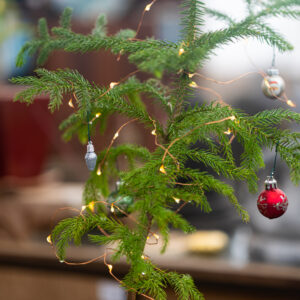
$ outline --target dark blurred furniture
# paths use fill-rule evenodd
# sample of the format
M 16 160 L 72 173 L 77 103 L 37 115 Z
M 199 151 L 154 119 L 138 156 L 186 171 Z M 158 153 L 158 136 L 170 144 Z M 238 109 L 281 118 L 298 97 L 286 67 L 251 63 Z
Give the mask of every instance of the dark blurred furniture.
M 54 216 L 61 219 L 67 217 L 66 213 L 74 213 L 70 211 L 61 211 L 57 214 L 58 208 L 68 206 L 80 208 L 82 184 L 74 184 L 57 182 L 48 180 L 36 187 L 24 187 L 14 194 L 1 197 L 0 226 L 2 221 L 9 226 L 10 234 L 4 234 L 5 227 L 0 227 L 0 299 L 20 300 L 49 299 L 63 300 L 67 299 L 80 300 L 84 299 L 93 300 L 99 300 L 98 292 L 103 284 L 103 280 L 112 280 L 103 261 L 81 266 L 69 266 L 58 261 L 52 248 L 46 241 L 47 236 L 58 219 L 54 220 Z M 218 256 L 201 256 L 187 253 L 185 236 L 177 232 L 171 232 L 169 247 L 164 255 L 159 254 L 161 248 L 157 245 L 148 246 L 144 252 L 161 268 L 191 274 L 208 300 L 294 300 L 299 299 L 300 287 L 300 268 L 250 262 L 244 263 L 231 259 L 226 251 Z M 67 253 L 68 261 L 79 262 L 85 261 L 103 254 L 104 248 L 84 244 L 80 247 L 71 247 Z M 127 272 L 128 268 L 125 262 L 114 265 L 113 271 L 120 279 Z M 170 290 L 168 299 L 176 299 Z M 111 300 L 119 300 L 112 298 L 107 298 Z
M 9 85 L 2 85 L 0 88 L 0 138 L 1 142 L 0 157 L 0 176 L 12 176 L 24 178 L 37 176 L 41 172 L 49 152 L 51 135 L 53 134 L 53 122 L 50 114 L 48 111 L 48 97 L 37 97 L 34 104 L 30 107 L 20 103 L 13 103 L 12 99 L 17 92 L 22 90 L 22 88 Z
M 0 282 L 1 298 L 15 300 L 19 299 L 26 300 L 41 299 L 45 300 L 56 299 L 67 299 L 80 300 L 84 299 L 99 300 L 96 296 L 97 284 L 104 278 L 110 278 L 106 267 L 100 262 L 82 266 L 69 266 L 59 263 L 49 245 L 33 242 L 16 243 L 0 241 Z M 191 256 L 184 253 L 180 254 L 174 249 L 170 248 L 166 255 L 162 256 L 148 251 L 153 261 L 163 268 L 191 274 L 196 281 L 199 288 L 204 294 L 207 300 L 298 300 L 300 289 L 300 269 L 291 267 L 284 267 L 250 263 L 243 266 L 237 267 L 226 261 L 216 258 Z M 92 247 L 82 247 L 68 250 L 70 260 L 77 261 L 84 261 L 100 255 L 103 250 Z M 126 265 L 122 263 L 114 266 L 114 273 L 120 277 L 126 273 L 127 269 Z M 167 299 L 176 299 L 170 291 Z

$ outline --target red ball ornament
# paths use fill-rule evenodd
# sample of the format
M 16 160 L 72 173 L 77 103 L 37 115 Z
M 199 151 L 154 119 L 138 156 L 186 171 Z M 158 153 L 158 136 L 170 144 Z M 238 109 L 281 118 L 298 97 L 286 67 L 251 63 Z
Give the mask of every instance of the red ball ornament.
M 265 182 L 265 189 L 259 196 L 257 202 L 257 206 L 261 214 L 270 219 L 277 218 L 284 214 L 287 209 L 288 205 L 288 201 L 287 197 L 283 191 L 277 188 L 277 181 L 272 177 L 274 176 L 268 176 L 266 181 Z

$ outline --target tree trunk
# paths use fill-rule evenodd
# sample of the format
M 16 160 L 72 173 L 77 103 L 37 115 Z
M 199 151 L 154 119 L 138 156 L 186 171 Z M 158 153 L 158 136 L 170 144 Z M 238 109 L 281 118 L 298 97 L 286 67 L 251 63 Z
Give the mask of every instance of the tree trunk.
M 136 300 L 136 293 L 134 292 L 128 292 L 128 295 L 127 300 Z
M 146 232 L 145 239 L 144 248 L 145 248 L 147 240 L 147 238 L 149 234 L 151 228 L 152 222 L 153 217 L 152 216 L 148 214 L 147 216 L 148 218 L 148 224 Z M 136 292 L 131 292 L 129 291 L 128 293 L 127 300 L 136 300 L 137 294 Z M 143 250 L 144 252 L 144 249 Z

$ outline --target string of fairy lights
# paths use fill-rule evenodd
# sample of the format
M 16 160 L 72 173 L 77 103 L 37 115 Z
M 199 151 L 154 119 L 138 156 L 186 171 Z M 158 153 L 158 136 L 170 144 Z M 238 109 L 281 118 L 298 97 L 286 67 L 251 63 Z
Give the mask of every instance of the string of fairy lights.
M 198 73 L 188 74 L 189 78 L 194 78 L 192 77 L 197 76 L 208 81 L 210 81 L 218 84 L 225 85 L 231 84 L 251 74 L 258 74 L 262 76 L 264 82 L 274 97 L 275 98 L 291 107 L 296 107 L 296 105 L 292 100 L 288 99 L 288 98 L 285 92 L 283 92 L 281 97 L 276 95 L 273 91 L 268 79 L 267 78 L 267 74 L 259 71 L 255 71 L 257 72 L 249 72 L 241 75 L 234 79 L 226 81 L 219 81 L 212 78 L 210 78 Z M 190 87 L 195 88 L 206 91 L 216 96 L 220 103 L 222 103 L 228 105 L 223 99 L 221 95 L 216 91 L 214 89 L 201 86 L 200 86 L 194 81 L 192 81 L 189 85 Z
M 168 155 L 173 161 L 179 171 L 181 166 L 177 158 L 170 153 L 170 148 L 179 141 L 204 126 L 230 121 L 238 123 L 239 122 L 234 115 L 222 119 L 204 123 L 195 127 L 179 137 L 174 139 L 166 148 L 158 142 L 157 128 L 156 121 L 149 116 L 153 124 L 153 128 L 151 133 L 154 137 L 154 143 L 164 151 L 159 169 L 159 172 L 169 177 L 172 184 L 185 185 L 199 185 L 199 189 L 202 187 L 198 184 L 182 183 L 178 182 L 170 176 L 164 162 Z M 84 211 L 88 210 L 94 213 L 96 204 L 104 204 L 110 207 L 110 211 L 118 221 L 116 209 L 137 224 L 146 227 L 118 206 L 117 201 L 110 203 L 103 200 L 97 200 L 84 205 L 79 209 L 68 207 L 61 208 L 57 211 L 66 210 L 70 210 L 74 211 L 83 218 L 85 218 Z M 216 84 L 223 85 L 229 85 L 243 78 L 252 74 L 259 74 L 263 79 L 272 92 L 272 89 L 267 78 L 267 74 L 261 71 L 256 71 L 243 74 L 233 79 L 225 81 L 220 81 L 213 78 L 207 77 L 199 73 L 187 73 L 188 77 L 192 79 L 197 77 Z M 84 265 L 98 261 L 103 259 L 104 264 L 107 266 L 109 273 L 116 281 L 126 286 L 121 280 L 114 275 L 113 270 L 113 265 L 107 262 L 111 250 L 113 252 L 117 250 L 107 247 L 103 254 L 99 256 L 83 262 L 60 261 L 68 265 Z M 124 127 L 139 120 L 136 118 L 129 121 L 120 126 L 118 130 L 114 134 L 106 151 L 103 158 L 99 164 L 96 173 L 98 176 L 102 176 L 102 168 L 109 154 L 111 148 L 119 136 Z M 190 87 L 208 92 L 216 97 L 219 103 L 230 107 L 230 105 L 224 101 L 223 96 L 213 89 L 199 85 L 195 81 L 191 81 L 189 85 Z M 139 20 L 135 36 L 129 40 L 136 40 L 142 26 L 145 15 L 158 0 L 154 0 L 145 6 Z M 107 94 L 117 86 L 133 75 L 141 71 L 137 70 L 130 73 L 117 82 L 111 82 L 108 89 L 98 97 L 100 98 Z M 160 237 L 157 233 L 153 232 L 147 227 L 147 232 L 146 244 L 151 245 L 157 245 Z M 274 97 L 292 107 L 296 106 L 294 102 L 288 98 L 284 92 L 281 97 L 274 95 Z M 178 204 L 182 203 L 175 212 L 175 214 L 179 213 L 183 207 L 190 202 L 176 197 L 172 197 L 174 201 Z M 186 52 L 189 45 L 183 42 L 178 51 L 178 55 L 181 56 Z M 76 109 L 72 99 L 79 103 L 75 91 L 72 98 L 67 102 L 71 108 Z M 97 112 L 92 118 L 87 121 L 89 126 L 97 119 L 101 117 L 101 112 Z M 223 133 L 231 136 L 229 143 L 232 143 L 235 137 L 234 132 L 229 128 Z M 52 245 L 55 255 L 58 257 L 50 234 L 47 238 L 47 242 Z M 103 228 L 98 225 L 97 228 L 106 236 L 110 236 Z M 144 254 L 140 257 L 145 260 L 150 260 L 150 257 Z M 149 300 L 154 300 L 154 298 L 144 294 L 140 294 Z M 138 292 L 138 291 L 130 287 L 126 287 L 129 291 Z M 120 52 L 116 60 L 119 61 L 122 53 Z M 153 237 L 155 242 L 150 242 Z

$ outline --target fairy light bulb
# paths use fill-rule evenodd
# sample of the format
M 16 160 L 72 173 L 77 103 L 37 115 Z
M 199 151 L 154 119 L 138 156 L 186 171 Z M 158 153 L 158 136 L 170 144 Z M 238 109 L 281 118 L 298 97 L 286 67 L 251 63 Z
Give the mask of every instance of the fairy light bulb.
M 72 108 L 74 108 L 73 101 L 72 103 L 72 98 L 71 98 L 68 103 L 68 105 Z
M 107 266 L 109 270 L 109 272 L 112 272 L 113 266 L 111 264 L 107 264 Z
M 159 234 L 158 236 L 155 232 L 153 235 L 157 241 L 158 239 L 159 241 L 160 236 L 159 238 Z
M 156 130 L 155 129 L 151 131 L 151 134 L 155 136 L 156 136 Z
M 224 132 L 224 134 L 229 135 L 233 132 L 229 129 L 228 130 Z
M 296 105 L 292 100 L 288 99 L 286 103 L 288 104 L 286 105 L 289 105 L 291 107 L 296 107 Z
M 98 118 L 101 116 L 101 113 L 99 112 L 100 113 L 96 113 L 95 117 Z
M 114 140 L 118 138 L 119 134 L 120 133 L 116 132 L 113 138 Z
M 113 214 L 115 211 L 114 206 L 115 205 L 111 204 L 110 210 Z
M 146 4 L 145 11 L 150 11 L 151 7 L 153 4 L 153 2 L 151 3 L 147 5 Z
M 102 173 L 100 167 L 100 165 L 97 170 L 97 174 L 99 177 Z
M 97 156 L 94 150 L 94 147 L 91 141 L 89 141 L 87 147 L 87 152 L 85 156 L 86 163 L 88 170 L 93 171 L 95 168 L 97 161 Z
M 118 86 L 118 82 L 111 82 L 109 86 L 110 86 L 110 89 L 113 89 L 117 84 Z
M 178 52 L 179 57 L 180 56 L 185 52 L 184 48 L 180 48 Z
M 163 164 L 162 164 L 159 170 L 161 173 L 166 174 L 166 171 Z
M 189 83 L 189 86 L 194 88 L 198 87 L 197 83 L 193 81 Z
M 87 206 L 93 213 L 95 210 L 95 204 L 92 200 L 92 202 L 90 202 Z
M 48 243 L 52 245 L 51 235 L 48 235 L 46 239 Z
M 180 202 L 180 199 L 175 197 L 172 197 L 177 204 L 181 203 Z

